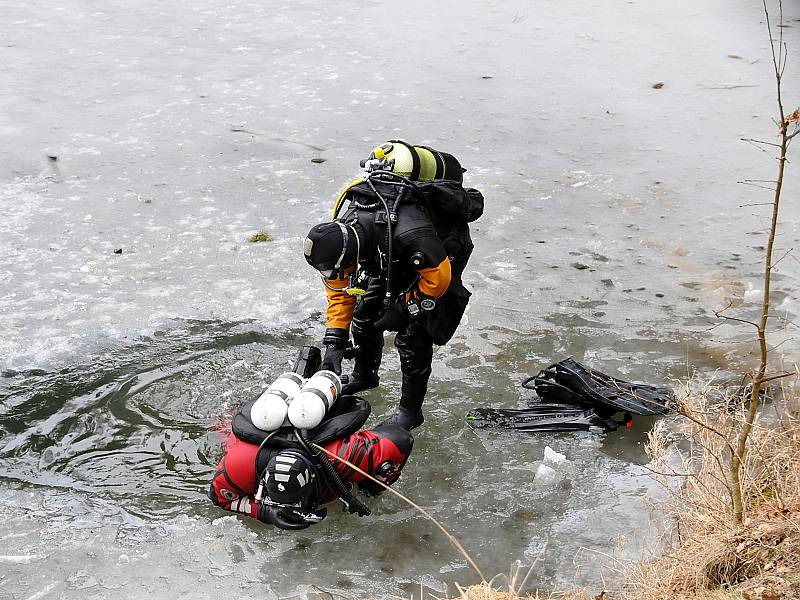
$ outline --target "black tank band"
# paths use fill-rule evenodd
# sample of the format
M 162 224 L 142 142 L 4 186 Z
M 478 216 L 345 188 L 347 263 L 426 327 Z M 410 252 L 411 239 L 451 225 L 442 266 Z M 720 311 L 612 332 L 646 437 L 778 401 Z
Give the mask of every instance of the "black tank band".
M 304 389 L 303 392 L 306 393 L 311 393 L 319 397 L 323 402 L 326 408 L 326 411 L 330 409 L 332 402 L 329 405 L 329 401 L 330 402 L 325 394 L 321 391 L 312 387 L 311 389 Z
M 420 160 L 419 156 L 415 148 L 409 144 L 401 140 L 390 140 L 390 143 L 399 144 L 407 148 L 410 153 L 412 160 L 412 168 L 410 176 L 410 179 L 417 180 L 419 177 L 421 167 Z

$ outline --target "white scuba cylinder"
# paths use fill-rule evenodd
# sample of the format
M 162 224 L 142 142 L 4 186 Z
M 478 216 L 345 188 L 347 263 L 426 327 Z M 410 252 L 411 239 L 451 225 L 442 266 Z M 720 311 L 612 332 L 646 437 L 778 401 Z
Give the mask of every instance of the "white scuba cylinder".
M 273 431 L 284 425 L 287 417 L 288 405 L 300 392 L 303 384 L 303 378 L 298 374 L 291 372 L 287 372 L 278 377 L 261 395 L 254 403 L 251 409 L 251 420 L 254 426 L 265 431 Z
M 326 413 L 332 406 L 341 392 L 341 382 L 338 376 L 331 371 L 323 370 L 316 373 L 306 381 L 299 393 L 288 406 L 288 419 L 291 424 L 300 429 L 313 429 L 321 423 Z

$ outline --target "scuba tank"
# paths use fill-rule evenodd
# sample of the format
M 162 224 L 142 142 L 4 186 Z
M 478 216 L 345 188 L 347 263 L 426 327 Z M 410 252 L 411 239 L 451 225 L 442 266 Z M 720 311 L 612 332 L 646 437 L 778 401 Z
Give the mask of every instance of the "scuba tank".
M 377 170 L 389 171 L 416 181 L 450 180 L 462 183 L 465 170 L 453 155 L 424 146 L 414 146 L 400 140 L 391 140 L 374 149 L 368 158 L 361 162 L 361 167 L 370 172 Z
M 275 380 L 253 404 L 250 410 L 250 417 L 254 426 L 263 431 L 274 431 L 284 426 L 289 425 L 302 429 L 314 429 L 320 424 L 341 392 L 341 382 L 337 375 L 330 371 L 319 371 L 306 381 L 298 374 L 291 372 L 285 373 Z
M 314 429 L 320 424 L 328 411 L 332 406 L 341 392 L 341 382 L 338 376 L 332 371 L 322 370 L 313 375 L 303 386 L 297 395 L 288 406 L 287 414 L 289 422 L 298 429 Z
M 259 429 L 266 431 L 273 431 L 283 426 L 286 421 L 289 403 L 300 393 L 303 379 L 298 373 L 288 372 L 278 377 L 258 398 L 253 404 L 250 413 L 252 423 Z

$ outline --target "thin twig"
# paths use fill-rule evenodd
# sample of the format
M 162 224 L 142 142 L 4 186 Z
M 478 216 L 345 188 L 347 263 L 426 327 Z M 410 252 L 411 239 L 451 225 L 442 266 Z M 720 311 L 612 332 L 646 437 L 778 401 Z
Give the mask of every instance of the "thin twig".
M 784 254 L 776 261 L 772 264 L 773 268 L 776 266 L 789 255 L 793 252 L 793 248 L 789 248 L 791 249 L 786 250 Z
M 738 184 L 747 185 L 757 188 L 762 189 L 773 191 L 774 191 L 775 188 L 770 187 L 757 184 L 753 183 L 749 183 L 745 181 L 739 181 L 737 182 Z
M 732 452 L 734 450 L 726 435 L 717 430 L 712 426 L 697 419 L 688 413 L 685 407 L 679 407 L 676 410 L 677 413 L 683 416 L 702 428 L 707 430 L 715 434 L 721 438 Z
M 782 373 L 766 377 L 763 380 L 765 383 L 773 380 L 780 379 L 788 377 L 795 375 L 795 373 L 793 372 L 785 372 L 783 373 Z
M 755 144 L 760 144 L 772 146 L 779 148 L 780 148 L 780 144 L 779 144 L 772 142 L 768 142 L 751 138 L 740 138 L 741 141 L 743 141 Z
M 752 326 L 756 328 L 759 327 L 757 323 L 744 319 L 729 316 L 721 314 L 721 312 L 715 311 L 715 315 L 719 318 L 726 320 L 744 323 Z
M 700 84 L 700 87 L 707 89 L 716 90 L 728 90 L 741 88 L 745 88 L 758 87 L 758 84 L 730 84 L 710 85 Z
M 794 339 L 795 338 L 788 338 L 769 348 L 768 349 L 768 353 L 770 353 L 776 349 L 780 347 L 786 343 Z

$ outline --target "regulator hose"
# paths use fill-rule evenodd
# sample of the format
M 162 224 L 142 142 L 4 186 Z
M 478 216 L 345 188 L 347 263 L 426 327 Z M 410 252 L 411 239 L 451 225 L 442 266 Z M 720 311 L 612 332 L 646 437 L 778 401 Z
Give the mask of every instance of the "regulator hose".
M 360 516 L 369 516 L 372 512 L 366 505 L 353 495 L 350 487 L 342 480 L 340 475 L 335 470 L 331 462 L 316 449 L 310 447 L 300 430 L 295 428 L 295 434 L 300 444 L 317 465 L 322 471 L 328 483 L 332 485 L 339 497 L 345 505 L 346 509 L 349 513 L 356 513 Z
M 371 176 L 365 180 L 382 203 L 386 212 L 387 217 L 386 234 L 387 262 L 386 288 L 383 304 L 384 310 L 387 310 L 391 303 L 392 257 L 392 218 L 394 214 L 390 209 L 384 197 L 377 189 L 371 180 Z M 395 208 L 393 203 L 392 208 Z

